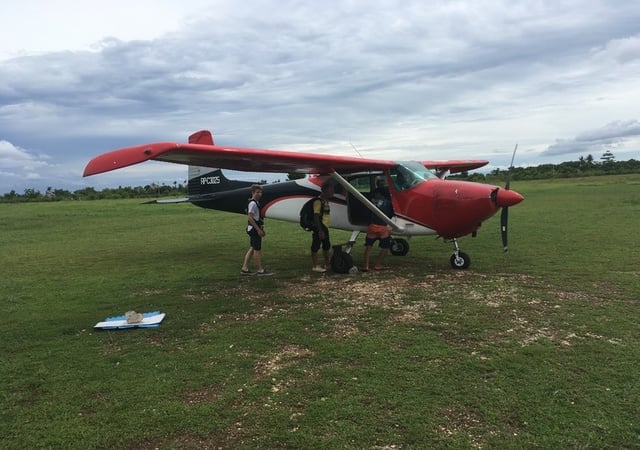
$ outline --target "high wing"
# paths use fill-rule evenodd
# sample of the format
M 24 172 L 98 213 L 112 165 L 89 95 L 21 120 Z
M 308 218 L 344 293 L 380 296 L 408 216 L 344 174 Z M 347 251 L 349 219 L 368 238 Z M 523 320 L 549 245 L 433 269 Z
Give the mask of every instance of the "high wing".
M 196 144 L 160 142 L 124 148 L 102 154 L 92 159 L 86 166 L 83 176 L 89 176 L 133 165 L 149 160 L 153 160 L 190 165 L 220 168 L 240 171 L 286 173 L 292 172 L 325 175 L 333 172 L 348 173 L 371 170 L 382 170 L 396 166 L 392 161 L 285 151 Z
M 382 170 L 396 166 L 393 161 L 331 155 L 325 155 L 287 151 L 230 147 L 214 145 L 210 132 L 203 130 L 190 136 L 189 143 L 161 142 L 128 147 L 105 153 L 94 158 L 87 164 L 83 175 L 88 176 L 106 172 L 152 160 L 195 166 L 201 166 L 253 172 L 298 173 L 325 175 L 335 172 L 346 173 L 374 170 Z M 448 171 L 452 173 L 468 170 L 486 165 L 489 161 L 477 160 L 454 160 L 450 161 L 423 161 L 422 163 L 426 168 L 433 169 L 442 174 Z

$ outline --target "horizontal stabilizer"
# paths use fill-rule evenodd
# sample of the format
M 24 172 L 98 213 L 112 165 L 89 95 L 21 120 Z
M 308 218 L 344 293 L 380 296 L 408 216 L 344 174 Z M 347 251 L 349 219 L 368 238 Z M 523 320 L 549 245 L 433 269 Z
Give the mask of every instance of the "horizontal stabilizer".
M 145 204 L 167 204 L 180 203 L 191 202 L 190 198 L 183 197 L 185 198 L 160 199 L 151 200 L 149 201 L 143 203 Z

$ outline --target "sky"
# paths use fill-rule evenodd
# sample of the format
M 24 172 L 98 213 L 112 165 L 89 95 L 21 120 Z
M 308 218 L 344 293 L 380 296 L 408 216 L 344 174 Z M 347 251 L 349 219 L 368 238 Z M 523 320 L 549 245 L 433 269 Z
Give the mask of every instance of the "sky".
M 285 0 L 135 0 L 111 0 L 97 7 L 93 2 L 25 0 L 0 5 L 0 194 L 15 190 L 77 189 L 185 183 L 187 166 L 153 162 L 83 179 L 83 168 L 92 157 L 115 148 L 160 141 L 184 142 L 193 131 L 211 129 L 217 144 L 389 159 L 488 159 L 488 170 L 508 167 L 515 144 L 519 144 L 515 165 L 527 166 L 568 161 L 592 155 L 596 161 L 608 149 L 619 160 L 640 159 L 640 3 L 632 1 L 494 0 L 473 1 L 353 0 L 316 2 Z M 235 174 L 259 180 L 255 174 Z

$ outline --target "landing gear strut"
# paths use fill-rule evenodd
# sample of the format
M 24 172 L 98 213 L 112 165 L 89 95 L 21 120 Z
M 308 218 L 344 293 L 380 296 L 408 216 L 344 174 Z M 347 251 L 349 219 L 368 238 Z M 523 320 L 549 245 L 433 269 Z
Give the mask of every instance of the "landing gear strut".
M 471 262 L 469 255 L 461 251 L 456 240 L 455 237 L 452 241 L 454 245 L 454 254 L 451 256 L 450 261 L 452 268 L 461 270 L 468 268 Z

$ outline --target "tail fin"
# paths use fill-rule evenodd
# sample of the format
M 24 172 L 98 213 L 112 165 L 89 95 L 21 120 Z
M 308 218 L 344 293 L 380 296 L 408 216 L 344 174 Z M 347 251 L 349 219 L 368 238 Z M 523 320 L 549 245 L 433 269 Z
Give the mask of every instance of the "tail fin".
M 213 137 L 210 131 L 206 130 L 202 130 L 197 132 L 196 132 L 189 136 L 188 142 L 191 144 L 214 145 Z
M 188 194 L 190 198 L 204 196 L 215 193 L 247 187 L 252 185 L 252 182 L 239 181 L 227 179 L 223 174 L 221 169 L 217 168 L 193 166 L 189 166 L 188 173 Z M 201 130 L 189 136 L 189 144 L 214 145 L 214 141 L 211 132 L 207 130 Z

